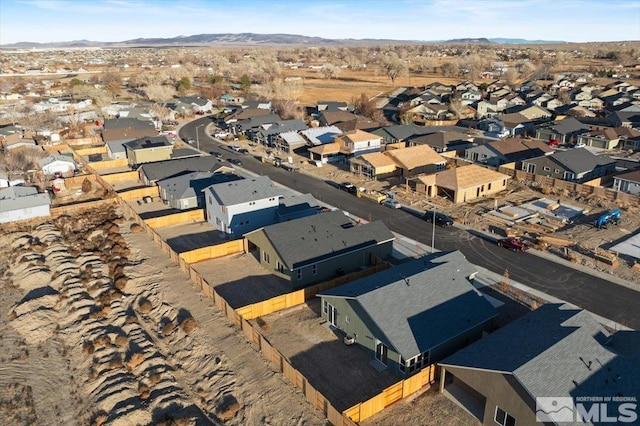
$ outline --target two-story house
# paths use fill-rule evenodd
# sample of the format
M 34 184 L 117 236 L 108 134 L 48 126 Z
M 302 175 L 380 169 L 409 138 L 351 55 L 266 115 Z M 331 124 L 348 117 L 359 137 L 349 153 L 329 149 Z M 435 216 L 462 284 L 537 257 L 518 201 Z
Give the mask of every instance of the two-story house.
M 146 137 L 138 139 L 122 144 L 125 148 L 129 165 L 133 167 L 141 164 L 166 160 L 170 159 L 173 153 L 173 146 L 166 136 L 157 136 L 155 137 Z
M 273 223 L 283 193 L 282 189 L 274 185 L 267 175 L 248 179 L 243 179 L 211 185 L 204 190 L 205 194 L 206 212 L 207 221 L 217 229 L 227 234 L 231 238 L 240 238 L 243 234 Z

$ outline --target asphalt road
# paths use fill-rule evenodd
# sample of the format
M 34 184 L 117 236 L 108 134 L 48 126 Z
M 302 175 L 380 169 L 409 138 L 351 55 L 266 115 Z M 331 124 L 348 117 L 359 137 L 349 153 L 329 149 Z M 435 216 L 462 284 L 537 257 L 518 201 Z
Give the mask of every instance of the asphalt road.
M 635 329 L 640 329 L 640 292 L 618 285 L 606 280 L 528 253 L 515 253 L 462 229 L 452 227 L 446 228 L 436 227 L 435 247 L 440 250 L 460 250 L 470 262 L 502 275 L 507 269 L 511 279 L 590 311 L 596 314 Z M 317 199 L 369 221 L 381 220 L 393 231 L 425 244 L 431 245 L 432 225 L 405 211 L 388 208 L 339 190 L 330 183 L 301 173 L 291 172 L 263 163 L 249 155 L 238 154 L 228 149 L 221 143 L 205 134 L 205 127 L 200 124 L 212 122 L 210 118 L 204 117 L 186 125 L 179 131 L 182 138 L 195 138 L 195 130 L 197 125 L 201 151 L 221 151 L 225 159 L 238 158 L 242 160 L 242 167 L 257 174 L 269 176 L 272 180 L 300 192 L 310 193 Z

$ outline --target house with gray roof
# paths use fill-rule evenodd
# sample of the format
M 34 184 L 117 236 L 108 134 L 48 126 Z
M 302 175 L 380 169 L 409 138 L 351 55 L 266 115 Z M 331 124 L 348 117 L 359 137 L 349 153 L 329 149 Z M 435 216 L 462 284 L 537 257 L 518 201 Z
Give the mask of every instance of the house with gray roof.
M 440 253 L 410 261 L 319 294 L 322 302 L 322 318 L 332 326 L 340 330 L 351 340 L 368 353 L 374 365 L 402 377 L 407 377 L 452 354 L 472 341 L 481 338 L 483 333 L 491 330 L 492 321 L 498 314 L 491 304 L 471 284 L 478 269 L 467 261 L 460 251 Z
M 536 138 L 547 141 L 554 140 L 558 141 L 559 144 L 569 144 L 573 143 L 578 135 L 589 131 L 590 126 L 581 122 L 573 117 L 567 117 L 561 120 L 542 124 L 536 128 Z
M 311 128 L 301 131 L 300 134 L 305 137 L 308 142 L 308 146 L 317 146 L 334 142 L 334 137 L 343 134 L 341 130 L 335 126 L 325 126 L 323 127 Z
M 143 164 L 138 169 L 139 178 L 145 185 L 149 186 L 156 185 L 158 181 L 172 177 L 193 172 L 231 173 L 235 170 L 230 164 L 221 162 L 213 156 L 200 156 L 198 157 L 176 159 Z
M 272 126 L 276 123 L 283 121 L 277 114 L 271 113 L 267 115 L 257 116 L 252 117 L 232 123 L 229 126 L 230 131 L 235 135 L 243 134 L 250 138 L 253 133 Z
M 48 176 L 56 174 L 56 173 L 65 174 L 69 177 L 76 169 L 76 164 L 72 157 L 64 155 L 54 154 L 37 160 L 38 165 L 44 174 Z
M 301 120 L 297 119 L 291 120 L 279 120 L 269 125 L 261 126 L 248 132 L 248 135 L 250 139 L 258 143 L 268 146 L 274 146 L 274 139 L 279 135 L 283 133 L 303 131 L 307 129 L 307 125 Z
M 592 180 L 613 173 L 615 170 L 616 161 L 611 157 L 604 155 L 600 156 L 592 153 L 586 148 L 579 148 L 562 151 L 556 151 L 551 154 L 525 160 L 521 164 L 521 169 L 529 173 L 580 183 Z
M 332 211 L 268 226 L 245 234 L 246 250 L 257 250 L 261 266 L 269 270 L 273 274 L 290 282 L 293 289 L 299 289 L 371 266 L 376 258 L 383 259 L 389 257 L 392 251 L 392 243 L 396 236 L 380 221 L 363 224 L 357 224 L 341 211 Z
M 275 218 L 283 192 L 282 188 L 275 186 L 268 176 L 257 176 L 257 177 L 214 184 L 205 189 L 207 221 L 217 229 L 229 235 L 230 238 L 240 238 L 243 234 L 268 225 L 275 223 Z
M 173 208 L 183 210 L 198 208 L 203 208 L 205 204 L 203 190 L 212 185 L 218 183 L 234 181 L 243 178 L 233 173 L 192 172 L 161 180 L 157 184 L 159 188 L 160 197 Z
M 546 304 L 441 361 L 440 391 L 474 416 L 484 425 L 564 425 L 605 424 L 603 410 L 617 424 L 639 424 L 635 401 L 640 395 L 640 333 L 636 331 L 620 331 L 612 335 L 587 312 L 567 304 Z M 632 401 L 633 406 L 626 410 L 621 404 Z M 607 400 L 607 404 L 601 407 L 598 403 Z
M 0 189 L 0 223 L 5 223 L 41 217 L 50 216 L 50 210 L 51 200 L 48 193 L 39 193 L 36 187 L 16 186 L 12 186 L 6 188 Z
M 158 136 L 158 131 L 154 123 L 150 121 L 121 117 L 123 118 L 110 119 L 106 119 L 103 124 L 102 137 L 104 142 L 117 141 L 127 142 L 139 138 Z
M 272 137 L 272 142 L 274 147 L 278 150 L 289 154 L 300 148 L 305 147 L 307 143 L 305 139 L 296 131 L 290 131 L 288 132 L 280 133 Z
M 635 195 L 640 195 L 640 169 L 636 169 L 613 177 L 614 179 L 613 188 L 623 192 L 629 193 Z

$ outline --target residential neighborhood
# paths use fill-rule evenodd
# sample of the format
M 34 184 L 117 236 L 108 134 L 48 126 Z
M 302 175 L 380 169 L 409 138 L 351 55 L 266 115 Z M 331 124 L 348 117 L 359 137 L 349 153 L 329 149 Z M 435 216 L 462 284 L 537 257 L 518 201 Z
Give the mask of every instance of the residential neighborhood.
M 601 424 L 605 421 L 638 424 L 640 322 L 640 46 L 637 42 L 549 43 L 503 43 L 471 39 L 435 43 L 329 42 L 238 41 L 233 37 L 217 43 L 138 40 L 135 44 L 43 48 L 0 45 L 0 302 L 5 372 L 1 374 L 0 417 L 5 424 L 62 424 L 137 424 L 472 425 Z

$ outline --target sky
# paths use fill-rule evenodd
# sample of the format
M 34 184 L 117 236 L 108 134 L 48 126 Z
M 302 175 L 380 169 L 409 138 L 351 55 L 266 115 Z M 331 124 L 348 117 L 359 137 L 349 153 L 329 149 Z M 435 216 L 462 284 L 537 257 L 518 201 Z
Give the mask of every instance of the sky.
M 36 42 L 56 42 L 82 40 L 118 42 L 137 38 L 172 37 L 183 35 L 253 32 L 262 34 L 281 33 L 330 38 L 368 38 L 429 41 L 471 37 L 542 39 L 574 42 L 640 40 L 640 0 L 326 0 L 28 0 L 0 0 L 0 45 L 23 41 Z

